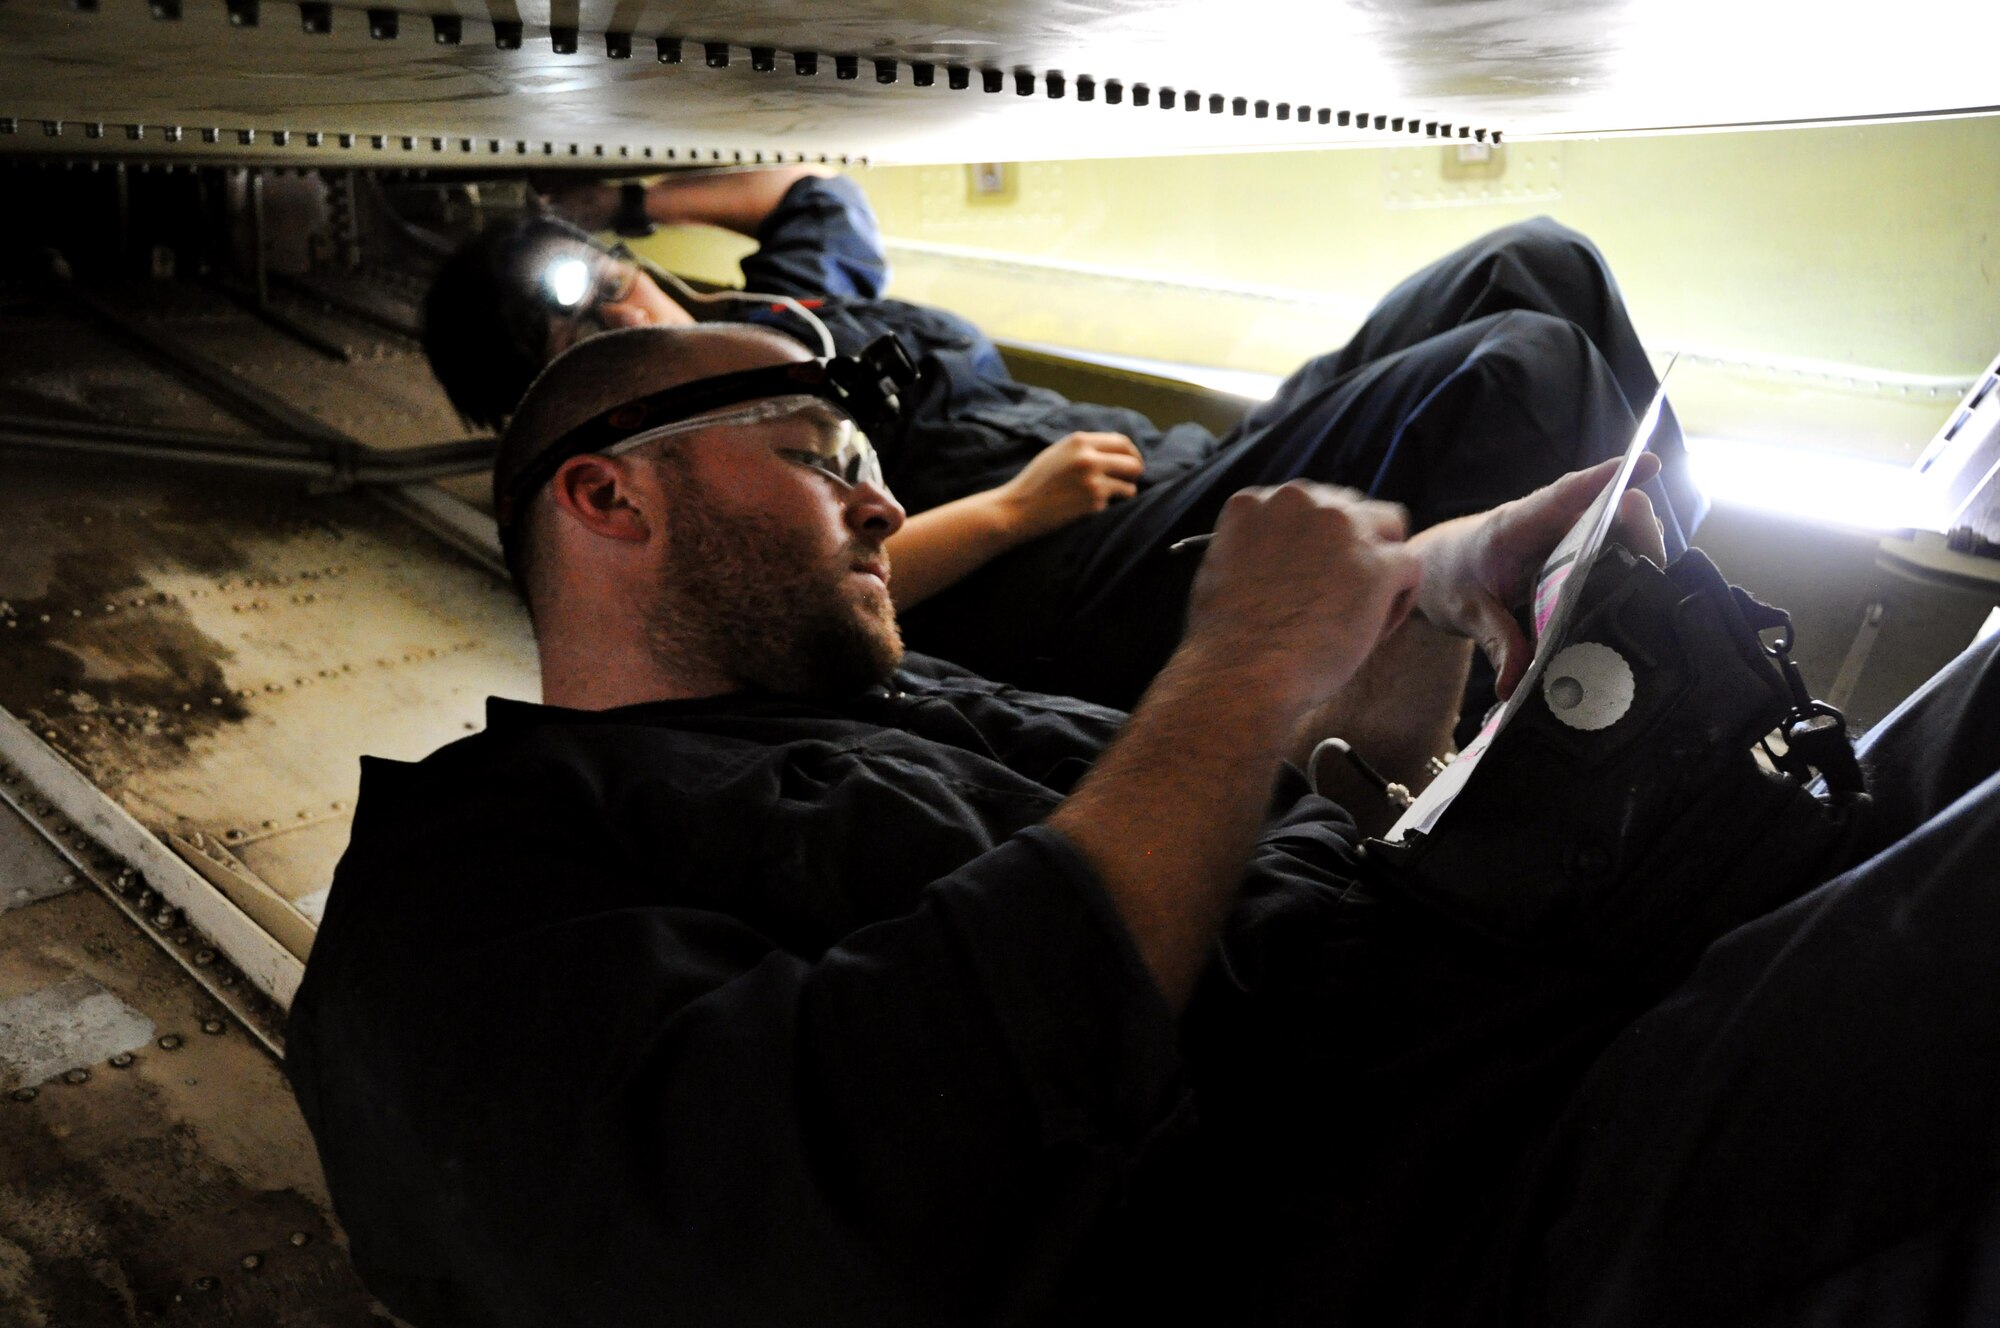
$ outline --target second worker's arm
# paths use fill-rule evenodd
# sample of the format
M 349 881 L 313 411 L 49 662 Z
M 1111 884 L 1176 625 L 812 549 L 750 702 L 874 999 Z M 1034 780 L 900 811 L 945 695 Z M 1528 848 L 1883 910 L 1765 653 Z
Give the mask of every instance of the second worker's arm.
M 832 175 L 829 167 L 800 165 L 774 169 L 664 175 L 645 186 L 643 209 L 648 219 L 660 225 L 710 224 L 752 237 L 799 179 Z M 544 194 L 555 208 L 586 229 L 599 230 L 611 227 L 618 214 L 621 185 L 612 181 L 562 182 L 544 183 Z
M 826 177 L 834 174 L 828 167 L 800 165 L 786 168 L 693 175 L 666 175 L 648 186 L 645 203 L 647 217 L 660 224 L 707 224 L 753 237 L 796 182 L 807 177 Z
M 710 224 L 757 239 L 761 248 L 744 260 L 746 283 L 753 290 L 796 298 L 878 296 L 887 278 L 887 263 L 866 199 L 850 185 L 827 186 L 786 204 L 801 179 L 833 177 L 829 168 L 804 165 L 772 169 L 667 175 L 646 186 L 644 212 L 656 224 Z M 913 515 L 889 546 L 895 603 L 906 611 L 1014 548 L 1133 495 L 1145 463 L 1137 447 L 1120 434 L 1077 432 L 1056 441 L 1006 483 Z M 551 204 L 586 228 L 608 227 L 617 211 L 619 186 L 607 181 L 548 186 Z

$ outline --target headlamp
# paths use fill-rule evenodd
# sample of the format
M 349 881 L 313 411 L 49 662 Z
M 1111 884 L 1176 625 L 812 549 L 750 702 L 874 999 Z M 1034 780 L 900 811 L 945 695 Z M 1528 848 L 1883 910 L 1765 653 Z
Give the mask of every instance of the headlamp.
M 585 326 L 596 324 L 602 330 L 601 306 L 627 299 L 638 272 L 628 251 L 622 245 L 608 251 L 586 237 L 572 243 L 565 242 L 535 269 L 534 287 L 539 301 L 552 318 L 567 320 Z
M 582 305 L 590 293 L 593 284 L 590 265 L 580 258 L 572 256 L 561 256 L 550 262 L 543 273 L 543 287 L 552 304 L 562 312 L 573 312 Z

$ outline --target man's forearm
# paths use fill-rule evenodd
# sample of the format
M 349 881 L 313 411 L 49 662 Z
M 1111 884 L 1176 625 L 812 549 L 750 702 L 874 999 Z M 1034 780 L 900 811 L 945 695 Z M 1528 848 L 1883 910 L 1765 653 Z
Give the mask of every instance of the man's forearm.
M 648 217 L 661 224 L 708 224 L 753 237 L 795 183 L 809 176 L 826 176 L 833 173 L 826 167 L 801 165 L 783 168 L 685 176 L 667 175 L 648 187 L 645 207 Z
M 1287 740 L 1302 716 L 1337 691 L 1406 614 L 1421 577 L 1419 560 L 1401 545 L 1406 522 L 1402 510 L 1326 486 L 1298 483 L 1239 492 L 1226 503 L 1190 595 L 1187 634 L 1117 739 L 1049 821 L 1095 868 L 1167 1001 L 1184 1006 L 1237 891 L 1266 813 Z
M 1474 648 L 1469 640 L 1444 632 L 1414 616 L 1380 642 L 1347 685 L 1306 716 L 1293 735 L 1287 758 L 1304 767 L 1319 740 L 1340 737 L 1387 779 L 1419 791 L 1430 779 L 1427 761 L 1449 752 Z M 1347 809 L 1364 833 L 1380 835 L 1394 823 L 1400 812 L 1376 786 L 1361 778 L 1345 760 L 1326 761 L 1319 774 L 1318 791 Z
M 1096 869 L 1164 996 L 1177 1008 L 1186 1002 L 1239 884 L 1266 813 L 1287 737 L 1298 719 L 1297 708 L 1274 698 L 1268 681 L 1249 666 L 1214 657 L 1213 649 L 1183 649 L 1162 671 L 1119 738 L 1107 750 L 1082 784 L 1048 820 Z

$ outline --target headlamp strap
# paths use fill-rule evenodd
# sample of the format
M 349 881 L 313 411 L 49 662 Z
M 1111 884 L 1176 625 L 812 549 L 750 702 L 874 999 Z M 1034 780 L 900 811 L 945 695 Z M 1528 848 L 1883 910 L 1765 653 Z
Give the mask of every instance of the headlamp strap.
M 525 505 L 569 458 L 605 451 L 627 438 L 733 405 L 782 396 L 811 395 L 840 407 L 877 441 L 895 432 L 902 407 L 899 393 L 916 379 L 916 368 L 893 335 L 870 343 L 859 356 L 771 365 L 686 382 L 614 407 L 578 425 L 546 448 L 516 476 L 506 492 L 496 496 L 496 520 L 503 531 L 509 529 Z

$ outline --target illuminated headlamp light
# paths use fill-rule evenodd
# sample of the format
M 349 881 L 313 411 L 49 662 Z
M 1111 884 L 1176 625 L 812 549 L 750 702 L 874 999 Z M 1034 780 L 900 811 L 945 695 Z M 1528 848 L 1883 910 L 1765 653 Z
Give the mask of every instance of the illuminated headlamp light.
M 579 257 L 563 256 L 552 260 L 545 269 L 542 278 L 542 284 L 549 301 L 560 310 L 573 311 L 579 308 L 588 297 L 592 284 L 591 266 Z

